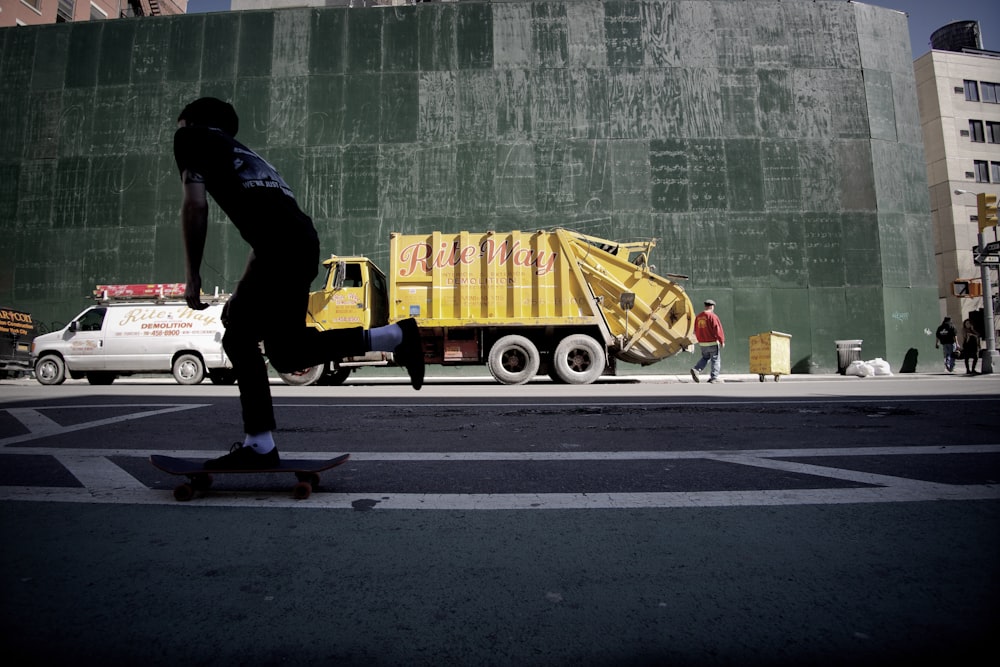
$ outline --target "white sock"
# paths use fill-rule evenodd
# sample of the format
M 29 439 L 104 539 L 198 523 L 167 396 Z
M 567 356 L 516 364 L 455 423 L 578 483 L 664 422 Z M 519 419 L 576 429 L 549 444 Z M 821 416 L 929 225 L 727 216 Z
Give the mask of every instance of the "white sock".
M 243 447 L 251 447 L 257 454 L 266 454 L 275 449 L 275 445 L 271 430 L 256 434 L 247 434 L 244 443 Z
M 402 342 L 402 331 L 398 324 L 392 324 L 384 326 L 373 328 L 367 331 L 370 350 L 390 352 L 394 351 Z

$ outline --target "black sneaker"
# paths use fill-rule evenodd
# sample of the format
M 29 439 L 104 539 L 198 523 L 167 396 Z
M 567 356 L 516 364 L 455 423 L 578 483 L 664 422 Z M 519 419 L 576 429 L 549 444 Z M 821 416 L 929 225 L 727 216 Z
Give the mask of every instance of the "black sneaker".
M 690 372 L 693 379 L 696 383 L 700 383 L 700 378 L 697 370 L 691 367 Z
M 280 456 L 276 447 L 266 454 L 259 454 L 251 447 L 246 447 L 238 442 L 233 444 L 229 454 L 205 462 L 204 468 L 208 470 L 233 470 L 237 471 L 250 470 L 262 470 L 273 469 L 280 466 Z
M 409 318 L 398 322 L 403 334 L 402 342 L 397 346 L 393 352 L 395 362 L 406 368 L 414 389 L 418 390 L 422 387 L 425 371 L 425 363 L 423 346 L 415 319 Z

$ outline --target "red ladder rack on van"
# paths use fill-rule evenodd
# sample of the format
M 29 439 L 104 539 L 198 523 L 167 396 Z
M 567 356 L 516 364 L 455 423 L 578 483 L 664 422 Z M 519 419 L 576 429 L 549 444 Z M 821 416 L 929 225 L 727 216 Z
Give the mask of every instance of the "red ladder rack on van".
M 136 298 L 157 298 L 161 299 L 170 298 L 183 298 L 185 291 L 185 283 L 172 283 L 168 284 L 132 284 L 110 285 L 97 285 L 93 297 L 105 300 L 111 298 L 119 299 Z
M 172 300 L 183 300 L 186 286 L 184 283 L 167 283 L 165 284 L 119 284 L 97 285 L 92 295 L 95 300 L 107 302 L 113 300 L 155 300 L 159 301 Z M 202 295 L 203 301 L 210 302 L 224 301 L 230 296 L 216 288 L 214 295 Z

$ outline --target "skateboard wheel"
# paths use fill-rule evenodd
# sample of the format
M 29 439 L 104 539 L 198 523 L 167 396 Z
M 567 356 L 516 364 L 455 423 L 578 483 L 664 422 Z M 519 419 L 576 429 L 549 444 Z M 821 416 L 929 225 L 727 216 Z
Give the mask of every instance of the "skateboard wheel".
M 293 494 L 296 499 L 301 500 L 309 498 L 312 492 L 312 485 L 306 481 L 299 481 L 293 488 Z
M 212 475 L 206 474 L 204 475 L 197 475 L 191 479 L 191 486 L 196 491 L 205 491 L 209 489 L 213 482 Z
M 320 477 L 318 473 L 308 473 L 300 472 L 295 474 L 299 482 L 306 482 L 315 487 L 319 486 L 320 482 Z
M 175 500 L 183 502 L 184 501 L 188 501 L 192 499 L 194 495 L 194 487 L 190 484 L 184 483 L 174 488 L 174 496 Z

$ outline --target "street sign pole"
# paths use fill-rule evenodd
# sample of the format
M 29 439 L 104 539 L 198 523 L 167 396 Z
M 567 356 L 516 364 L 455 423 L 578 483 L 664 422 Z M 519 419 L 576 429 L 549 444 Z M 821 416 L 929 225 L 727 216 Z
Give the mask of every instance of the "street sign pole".
M 986 350 L 981 362 L 981 374 L 993 374 L 994 363 L 1000 363 L 996 347 L 993 301 L 993 292 L 991 280 L 991 269 L 989 264 L 984 261 L 980 265 L 983 294 L 984 322 L 986 345 Z M 985 249 L 987 245 L 981 228 L 978 235 L 978 245 L 979 249 Z

